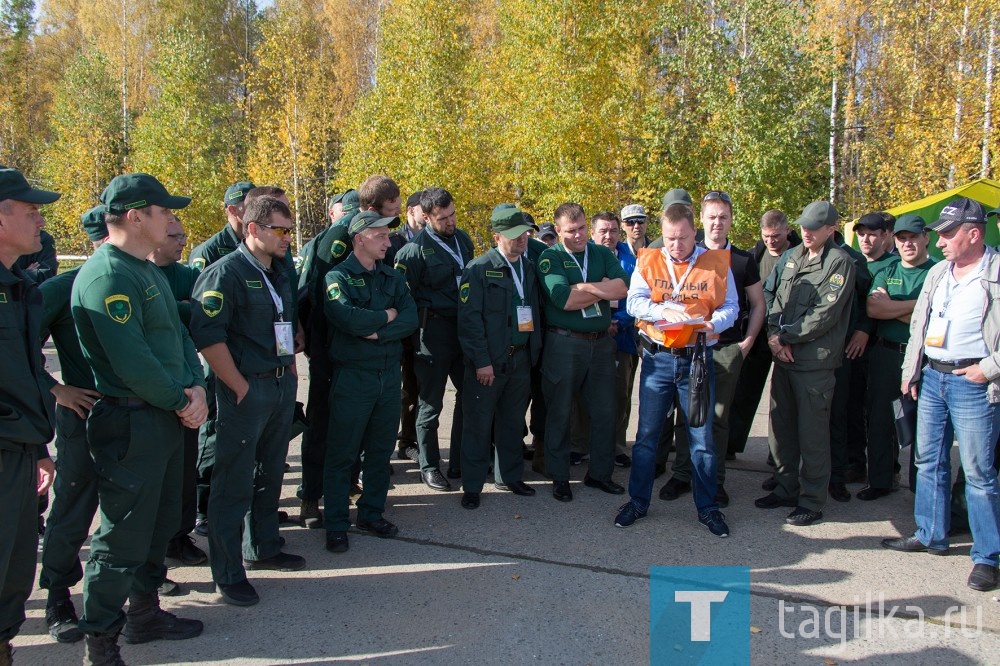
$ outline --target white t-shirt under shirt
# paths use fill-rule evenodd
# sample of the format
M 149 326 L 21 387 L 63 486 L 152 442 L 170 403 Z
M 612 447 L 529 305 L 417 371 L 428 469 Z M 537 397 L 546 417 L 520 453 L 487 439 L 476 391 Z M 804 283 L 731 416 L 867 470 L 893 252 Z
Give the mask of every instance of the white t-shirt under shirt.
M 982 318 L 986 303 L 986 292 L 981 283 L 984 272 L 984 265 L 981 259 L 978 266 L 960 280 L 955 280 L 952 273 L 953 266 L 948 269 L 947 276 L 940 281 L 933 296 L 931 306 L 931 326 L 936 319 L 943 318 L 949 322 L 943 346 L 935 347 L 925 345 L 925 354 L 936 361 L 953 361 L 965 359 L 982 359 L 990 354 L 983 337 Z

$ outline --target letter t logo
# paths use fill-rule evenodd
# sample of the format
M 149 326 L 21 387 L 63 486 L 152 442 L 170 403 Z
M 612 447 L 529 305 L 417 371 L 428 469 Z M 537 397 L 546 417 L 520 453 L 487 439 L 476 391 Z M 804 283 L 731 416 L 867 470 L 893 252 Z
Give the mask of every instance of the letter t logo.
M 711 640 L 711 621 L 710 610 L 712 602 L 721 602 L 725 600 L 730 592 L 727 591 L 674 591 L 674 602 L 691 604 L 690 640 L 694 642 L 705 642 Z

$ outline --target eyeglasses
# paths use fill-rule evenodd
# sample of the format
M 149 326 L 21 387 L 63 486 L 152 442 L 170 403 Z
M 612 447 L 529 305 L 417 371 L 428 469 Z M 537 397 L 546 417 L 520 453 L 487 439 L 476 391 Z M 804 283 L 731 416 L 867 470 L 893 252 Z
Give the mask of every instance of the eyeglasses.
M 714 200 L 720 200 L 731 205 L 732 203 L 731 197 L 726 192 L 719 190 L 710 190 L 703 196 L 702 203 Z
M 265 224 L 257 222 L 253 222 L 254 225 L 272 230 L 276 235 L 283 237 L 289 237 L 292 232 L 291 227 L 287 227 L 274 225 Z
M 622 221 L 622 225 L 623 224 L 627 226 L 632 226 L 640 224 L 644 224 L 648 221 L 643 218 L 634 218 L 630 219 L 626 219 Z

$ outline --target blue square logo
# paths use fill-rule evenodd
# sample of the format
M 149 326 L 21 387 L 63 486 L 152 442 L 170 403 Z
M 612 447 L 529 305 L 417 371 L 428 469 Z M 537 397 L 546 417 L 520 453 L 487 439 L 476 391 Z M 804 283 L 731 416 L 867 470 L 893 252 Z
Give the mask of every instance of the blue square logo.
M 708 665 L 750 665 L 750 567 L 675 567 L 657 566 L 650 569 L 650 664 L 657 665 L 701 664 Z

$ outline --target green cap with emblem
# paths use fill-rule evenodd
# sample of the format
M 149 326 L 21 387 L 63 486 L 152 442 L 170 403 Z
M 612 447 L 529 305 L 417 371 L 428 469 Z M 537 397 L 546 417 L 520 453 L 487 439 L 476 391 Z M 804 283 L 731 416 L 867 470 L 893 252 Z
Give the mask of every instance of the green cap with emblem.
M 924 233 L 926 224 L 924 219 L 919 215 L 911 213 L 907 213 L 899 217 L 896 221 L 893 231 L 894 235 L 903 232 L 908 232 L 916 234 Z
M 61 194 L 54 192 L 32 188 L 20 171 L 12 168 L 0 169 L 0 201 L 9 199 L 31 204 L 49 204 L 60 198 Z
M 253 183 L 248 181 L 239 181 L 229 186 L 226 190 L 224 196 L 224 206 L 241 204 L 245 199 L 247 193 L 256 187 Z
M 191 201 L 190 197 L 170 195 L 162 184 L 154 176 L 143 173 L 132 173 L 115 177 L 102 193 L 100 199 L 105 205 L 108 213 L 117 214 L 122 214 L 131 209 L 137 209 L 155 205 L 170 209 L 180 209 L 186 207 Z
M 804 209 L 800 217 L 796 220 L 795 224 L 802 226 L 804 229 L 814 231 L 826 226 L 836 226 L 839 220 L 839 214 L 836 209 L 831 203 L 824 201 L 816 201 L 807 205 Z
M 359 195 L 357 190 L 352 189 L 345 192 L 341 200 L 342 206 L 342 211 L 344 214 L 356 211 L 359 206 Z
M 684 189 L 679 188 L 675 188 L 668 191 L 663 198 L 663 209 L 666 210 L 670 205 L 677 204 L 682 204 L 690 206 L 693 206 L 692 198 L 688 192 Z
M 351 220 L 348 232 L 352 239 L 359 233 L 365 229 L 369 228 L 388 227 L 391 229 L 399 226 L 400 220 L 398 216 L 390 217 L 383 217 L 378 213 L 374 211 L 362 211 Z
M 526 232 L 535 228 L 527 224 L 521 211 L 513 204 L 506 203 L 498 205 L 493 209 L 491 217 L 491 227 L 494 233 L 498 233 L 510 240 L 516 239 Z
M 81 217 L 81 222 L 86 234 L 91 241 L 102 241 L 108 237 L 108 230 L 105 221 L 105 209 L 104 205 L 98 205 L 85 212 Z

